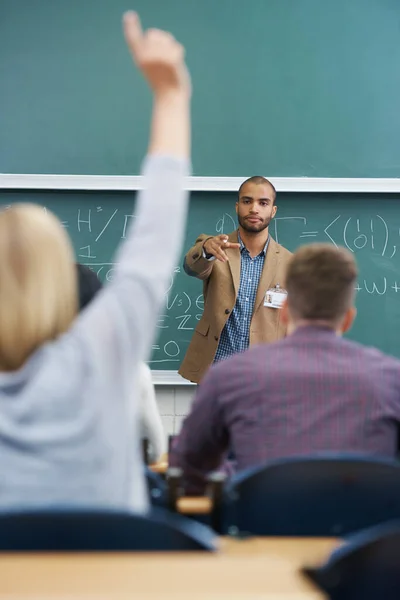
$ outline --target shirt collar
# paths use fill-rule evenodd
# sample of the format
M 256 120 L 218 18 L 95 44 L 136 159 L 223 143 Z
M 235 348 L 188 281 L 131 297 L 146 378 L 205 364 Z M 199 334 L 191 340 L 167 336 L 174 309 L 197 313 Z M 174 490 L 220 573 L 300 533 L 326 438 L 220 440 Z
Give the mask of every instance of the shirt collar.
M 244 250 L 248 252 L 248 251 L 241 238 L 239 230 L 238 231 L 238 239 L 240 246 L 240 252 L 241 254 Z M 263 249 L 259 254 L 258 256 L 262 255 L 265 257 L 268 247 L 270 239 L 270 238 L 269 234 Z
M 335 329 L 328 324 L 323 323 L 321 324 L 313 323 L 310 321 L 305 324 L 299 325 L 291 335 L 295 337 L 299 337 L 305 334 L 318 335 L 337 335 Z M 340 335 L 336 337 L 341 337 Z

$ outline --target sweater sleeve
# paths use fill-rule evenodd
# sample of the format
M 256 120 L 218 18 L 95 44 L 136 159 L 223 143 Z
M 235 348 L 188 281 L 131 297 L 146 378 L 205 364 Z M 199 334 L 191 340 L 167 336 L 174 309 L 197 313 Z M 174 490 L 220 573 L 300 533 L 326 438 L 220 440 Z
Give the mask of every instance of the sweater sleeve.
M 156 323 L 173 270 L 177 263 L 183 239 L 188 205 L 188 193 L 185 189 L 185 177 L 190 173 L 189 164 L 187 160 L 152 154 L 145 161 L 143 172 L 145 181 L 144 188 L 138 193 L 136 216 L 125 241 L 120 247 L 116 257 L 116 270 L 114 279 L 98 293 L 95 299 L 79 317 L 69 334 L 75 343 L 83 344 L 86 357 L 95 370 L 110 381 L 121 376 L 127 377 L 137 364 L 149 356 L 156 329 Z

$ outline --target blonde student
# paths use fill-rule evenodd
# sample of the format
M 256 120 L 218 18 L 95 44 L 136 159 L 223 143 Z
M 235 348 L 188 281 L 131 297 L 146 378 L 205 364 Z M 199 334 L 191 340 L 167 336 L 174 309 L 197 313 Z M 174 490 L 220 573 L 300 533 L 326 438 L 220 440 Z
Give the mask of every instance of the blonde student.
M 58 219 L 34 205 L 16 205 L 0 215 L 0 510 L 53 505 L 128 508 L 142 513 L 148 507 L 138 435 L 132 436 L 131 407 L 132 375 L 139 372 L 138 366 L 148 356 L 155 333 L 155 324 L 164 299 L 164 293 L 180 252 L 185 227 L 188 199 L 183 180 L 189 173 L 190 119 L 190 84 L 182 47 L 170 34 L 155 30 L 143 32 L 137 15 L 128 12 L 124 19 L 125 37 L 135 63 L 150 85 L 154 98 L 149 150 L 143 166 L 144 188 L 138 195 L 135 223 L 118 252 L 115 278 L 77 318 L 77 276 L 71 244 Z M 133 410 L 134 427 L 138 428 L 138 410 Z M 163 253 L 159 253 L 159 240 L 163 238 Z

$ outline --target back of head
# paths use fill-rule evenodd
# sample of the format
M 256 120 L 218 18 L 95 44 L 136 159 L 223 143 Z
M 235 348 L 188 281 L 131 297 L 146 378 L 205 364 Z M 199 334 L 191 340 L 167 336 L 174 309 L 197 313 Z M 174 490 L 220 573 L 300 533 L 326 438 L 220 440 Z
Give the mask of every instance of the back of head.
M 329 244 L 311 244 L 300 248 L 294 254 L 288 267 L 286 279 L 286 286 L 288 293 L 288 308 L 293 321 L 306 320 L 329 322 L 333 326 L 338 325 L 345 316 L 347 311 L 353 307 L 355 282 L 358 274 L 357 267 L 353 254 L 343 248 L 339 248 Z
M 68 236 L 56 217 L 39 206 L 24 204 L 20 204 L 0 212 L 0 371 L 13 371 L 22 366 L 32 353 L 43 344 L 54 339 L 69 328 L 77 312 L 77 279 L 73 252 Z

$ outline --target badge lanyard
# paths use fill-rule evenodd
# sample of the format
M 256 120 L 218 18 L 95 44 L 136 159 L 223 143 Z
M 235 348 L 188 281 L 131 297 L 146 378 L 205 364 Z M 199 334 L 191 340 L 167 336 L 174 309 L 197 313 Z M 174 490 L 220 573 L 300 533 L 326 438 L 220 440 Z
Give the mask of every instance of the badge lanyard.
M 279 284 L 276 284 L 276 286 L 268 290 L 265 295 L 264 302 L 264 306 L 279 309 L 281 309 L 287 297 L 287 292 L 285 289 L 281 288 Z

